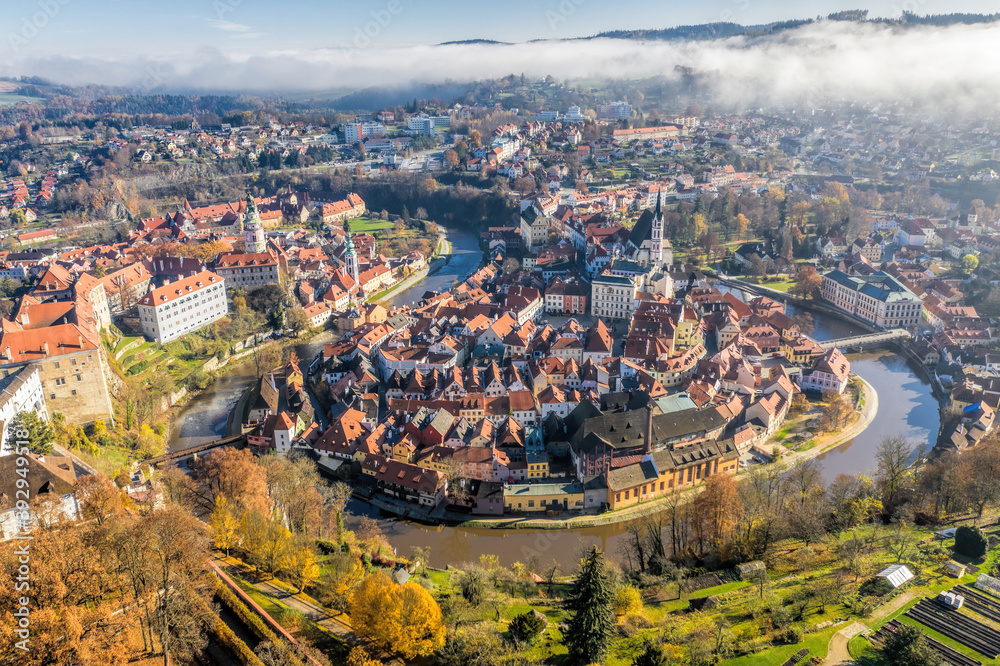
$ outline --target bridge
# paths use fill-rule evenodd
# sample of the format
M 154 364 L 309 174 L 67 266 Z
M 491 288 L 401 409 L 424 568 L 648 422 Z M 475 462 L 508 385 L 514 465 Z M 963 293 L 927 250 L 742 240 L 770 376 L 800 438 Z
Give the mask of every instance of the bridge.
M 155 466 L 167 463 L 177 462 L 186 458 L 218 448 L 226 446 L 243 446 L 246 442 L 246 436 L 242 434 L 211 441 L 181 450 L 170 452 L 161 456 L 155 457 L 146 460 L 142 462 L 151 466 Z
M 904 329 L 897 328 L 881 332 L 830 340 L 818 343 L 823 350 L 827 351 L 833 348 L 838 348 L 845 352 L 852 350 L 860 350 L 866 347 L 876 347 L 899 340 L 906 340 L 912 337 L 910 333 Z

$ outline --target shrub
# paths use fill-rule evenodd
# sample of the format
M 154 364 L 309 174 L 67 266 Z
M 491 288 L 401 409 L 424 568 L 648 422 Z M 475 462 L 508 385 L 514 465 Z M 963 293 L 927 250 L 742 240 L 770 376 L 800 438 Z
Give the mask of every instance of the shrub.
M 531 643 L 547 627 L 547 619 L 544 615 L 537 611 L 532 610 L 514 617 L 509 624 L 508 629 L 512 637 L 519 642 Z
M 796 627 L 790 626 L 775 634 L 774 637 L 775 641 L 787 644 L 796 644 L 802 641 L 803 635 L 801 630 Z
M 148 360 L 144 360 L 135 364 L 128 368 L 126 374 L 131 376 L 139 374 L 144 371 L 148 368 L 150 364 Z
M 988 544 L 987 539 L 978 527 L 972 527 L 963 525 L 956 530 L 955 541 L 955 552 L 971 558 L 978 558 L 983 557 L 986 553 Z
M 619 588 L 615 594 L 613 604 L 614 611 L 617 615 L 622 616 L 634 614 L 641 611 L 643 605 L 641 595 L 638 589 L 630 585 L 626 585 Z
M 859 588 L 859 594 L 863 596 L 870 596 L 879 597 L 889 593 L 894 589 L 889 581 L 884 578 L 875 576 L 865 581 Z

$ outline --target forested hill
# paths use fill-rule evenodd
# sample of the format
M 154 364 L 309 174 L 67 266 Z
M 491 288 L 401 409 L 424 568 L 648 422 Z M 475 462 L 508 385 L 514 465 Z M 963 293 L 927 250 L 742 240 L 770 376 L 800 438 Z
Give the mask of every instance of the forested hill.
M 587 39 L 600 38 L 675 41 L 690 40 L 707 40 L 739 36 L 753 37 L 770 35 L 818 22 L 814 19 L 784 21 L 758 25 L 745 25 L 729 22 L 679 26 L 663 29 L 621 30 L 602 32 Z M 1000 21 L 1000 13 L 986 14 L 952 13 L 954 14 L 920 16 L 910 12 L 904 12 L 900 18 L 867 18 L 867 10 L 851 10 L 828 15 L 825 20 L 884 24 L 902 26 L 936 26 L 941 27 L 958 24 L 990 23 Z

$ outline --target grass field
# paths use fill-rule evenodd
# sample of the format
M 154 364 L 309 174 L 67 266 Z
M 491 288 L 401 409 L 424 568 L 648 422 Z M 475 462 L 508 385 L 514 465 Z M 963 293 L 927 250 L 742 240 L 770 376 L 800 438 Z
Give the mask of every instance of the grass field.
M 372 233 L 379 230 L 392 229 L 394 225 L 392 222 L 386 221 L 380 219 L 367 217 L 352 218 L 349 222 L 352 233 Z
M 0 106 L 9 105 L 25 102 L 41 102 L 46 101 L 42 98 L 0 92 Z

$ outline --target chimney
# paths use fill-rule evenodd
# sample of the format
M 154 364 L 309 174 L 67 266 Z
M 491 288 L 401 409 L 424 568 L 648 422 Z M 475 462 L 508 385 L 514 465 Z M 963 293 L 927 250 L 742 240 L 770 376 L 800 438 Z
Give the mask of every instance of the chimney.
M 7 360 L 11 360 L 11 351 L 9 346 L 5 346 L 4 351 L 4 355 Z
M 644 446 L 644 453 L 650 453 L 652 449 L 652 438 L 653 416 L 653 404 L 651 400 L 646 404 L 646 426 Z
M 83 342 L 83 336 L 78 334 L 78 346 L 82 349 L 84 345 Z
M 44 354 L 46 356 L 50 355 L 49 354 L 49 345 L 47 341 L 43 341 L 42 345 Z

